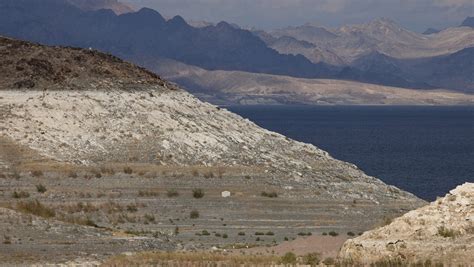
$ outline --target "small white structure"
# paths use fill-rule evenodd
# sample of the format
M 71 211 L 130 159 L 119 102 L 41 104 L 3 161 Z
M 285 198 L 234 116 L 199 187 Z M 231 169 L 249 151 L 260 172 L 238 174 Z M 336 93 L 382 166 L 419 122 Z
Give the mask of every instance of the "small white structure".
M 227 191 L 223 191 L 221 194 L 223 198 L 227 198 L 231 196 L 231 192 Z

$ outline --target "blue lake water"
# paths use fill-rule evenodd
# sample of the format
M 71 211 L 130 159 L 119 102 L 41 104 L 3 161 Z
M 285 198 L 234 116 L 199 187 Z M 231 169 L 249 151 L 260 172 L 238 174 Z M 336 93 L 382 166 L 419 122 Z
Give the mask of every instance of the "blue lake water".
M 444 196 L 448 191 L 465 182 L 474 182 L 474 107 L 417 107 L 397 106 L 393 107 L 367 106 L 232 106 L 226 108 L 268 129 L 280 133 L 297 140 L 313 144 L 327 151 L 335 158 L 353 163 L 368 174 L 379 178 L 385 182 L 410 192 L 426 200 L 433 200 L 438 196 Z

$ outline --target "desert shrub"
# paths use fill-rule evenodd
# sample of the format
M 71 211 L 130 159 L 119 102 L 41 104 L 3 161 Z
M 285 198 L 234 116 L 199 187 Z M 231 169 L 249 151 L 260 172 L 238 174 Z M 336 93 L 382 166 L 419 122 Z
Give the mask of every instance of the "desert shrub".
M 229 237 L 228 236 L 227 234 L 223 234 L 222 237 L 223 238 L 225 239 Z
M 9 175 L 9 178 L 15 179 L 17 180 L 21 178 L 20 172 L 19 174 L 17 171 L 15 171 Z
M 31 172 L 32 176 L 36 177 L 40 177 L 43 176 L 43 172 L 39 170 L 36 170 Z
M 278 196 L 279 195 L 275 192 L 267 192 L 263 191 L 261 194 L 261 196 L 271 198 L 277 198 Z
M 335 237 L 339 235 L 340 234 L 334 231 L 330 231 L 328 234 L 333 237 Z
M 11 237 L 9 236 L 4 235 L 4 239 L 3 244 L 12 244 Z
M 283 264 L 296 264 L 297 260 L 297 259 L 296 255 L 292 252 L 288 252 L 281 258 L 280 262 Z
M 99 178 L 97 179 L 102 178 L 102 174 L 99 172 L 97 172 L 94 174 L 95 178 Z
M 199 218 L 200 215 L 198 211 L 196 210 L 194 210 L 190 212 L 190 218 L 193 219 Z
M 199 171 L 195 169 L 193 169 L 192 172 L 191 172 L 194 177 L 198 177 L 199 175 Z
M 385 217 L 383 219 L 382 226 L 385 226 L 391 224 L 393 220 L 391 218 Z
M 272 236 L 275 234 L 271 231 L 269 231 L 264 234 L 268 236 Z
M 167 191 L 167 195 L 169 198 L 174 197 L 175 197 L 179 196 L 179 192 L 178 191 L 174 189 L 171 189 Z
M 310 236 L 313 234 L 310 232 L 299 232 L 298 235 L 301 236 Z
M 193 197 L 197 199 L 203 198 L 204 196 L 205 195 L 203 190 L 201 189 L 195 189 L 191 192 L 193 193 Z
M 217 173 L 218 178 L 222 178 L 224 176 L 225 172 L 226 171 L 222 168 L 218 168 Z
M 255 232 L 255 236 L 262 236 L 266 234 L 263 232 Z
M 238 235 L 241 236 L 245 236 L 245 232 L 239 232 Z
M 45 206 L 37 200 L 32 201 L 24 202 L 19 202 L 16 207 L 19 211 L 23 212 L 46 218 L 50 218 L 55 216 L 55 211 L 52 209 Z
M 451 238 L 456 236 L 456 231 L 447 228 L 443 226 L 442 226 L 438 228 L 438 235 L 439 235 L 446 238 Z
M 26 198 L 30 197 L 30 194 L 28 192 L 24 191 L 14 191 L 12 194 L 12 198 L 20 199 L 21 198 Z
M 330 257 L 327 258 L 322 262 L 326 265 L 335 265 L 336 262 L 334 258 Z
M 347 235 L 352 237 L 356 235 L 354 233 L 350 231 L 351 232 L 347 232 Z
M 128 210 L 126 211 L 133 212 L 137 212 L 138 210 L 138 208 L 136 204 L 130 204 L 128 205 L 127 205 L 126 209 Z
M 40 184 L 38 185 L 36 185 L 37 192 L 41 193 L 45 193 L 47 190 L 47 189 L 44 185 Z
M 306 265 L 315 266 L 319 265 L 319 264 L 321 260 L 321 255 L 318 253 L 311 253 L 304 255 L 302 258 L 302 263 Z
M 203 230 L 201 233 L 201 235 L 206 236 L 210 236 L 210 234 L 207 230 Z
M 70 173 L 69 171 L 68 177 L 73 178 L 77 178 L 78 176 L 79 175 L 75 172 L 71 171 Z
M 328 235 L 327 232 L 323 232 L 322 234 L 323 236 L 327 236 Z
M 206 172 L 202 175 L 206 178 L 214 178 L 214 173 L 211 171 L 207 171 L 209 172 Z
M 139 196 L 142 197 L 154 197 L 159 196 L 159 192 L 157 191 L 150 191 L 140 190 L 138 193 Z
M 221 237 L 221 234 L 219 233 L 215 233 L 216 238 L 217 237 Z
M 132 174 L 133 172 L 132 168 L 131 168 L 127 166 L 128 167 L 124 167 L 123 172 L 123 173 L 128 174 Z
M 98 225 L 91 219 L 87 217 L 88 218 L 72 217 L 62 217 L 64 218 L 60 218 L 60 220 L 65 222 L 74 224 L 87 226 L 94 227 L 98 227 Z
M 155 216 L 151 214 L 145 214 L 143 218 L 144 218 L 145 223 L 154 223 L 155 221 Z
M 288 237 L 284 237 L 284 241 L 289 241 L 289 238 Z
M 178 235 L 179 233 L 179 228 L 180 227 L 176 226 L 174 232 L 175 235 Z

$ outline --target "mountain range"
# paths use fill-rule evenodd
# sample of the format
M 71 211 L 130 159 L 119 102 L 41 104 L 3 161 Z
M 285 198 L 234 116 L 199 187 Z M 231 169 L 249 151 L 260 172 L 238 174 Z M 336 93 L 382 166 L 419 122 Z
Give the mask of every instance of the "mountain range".
M 109 9 L 113 11 L 118 15 L 133 12 L 133 8 L 126 4 L 122 3 L 117 0 L 68 0 L 69 2 L 70 3 L 81 9 L 86 11 L 90 11 L 104 9 Z
M 446 89 L 474 93 L 474 84 L 472 80 L 474 69 L 473 57 L 474 29 L 468 26 L 469 18 L 461 26 L 426 35 L 408 31 L 389 19 L 380 19 L 361 25 L 349 25 L 336 29 L 332 29 L 310 24 L 271 31 L 246 30 L 225 22 L 214 24 L 199 22 L 197 27 L 190 26 L 180 15 L 167 20 L 157 11 L 145 7 L 135 12 L 117 1 L 107 0 L 93 2 L 85 0 L 5 0 L 0 3 L 0 35 L 52 45 L 61 45 L 97 49 L 129 60 L 139 65 L 162 65 L 168 62 L 177 62 L 211 71 L 245 72 L 265 75 L 312 79 L 346 80 L 402 88 L 430 90 Z M 240 88 L 251 86 L 246 80 L 240 80 Z M 202 88 L 202 90 L 212 91 L 216 88 Z M 201 79 L 194 84 L 202 83 Z

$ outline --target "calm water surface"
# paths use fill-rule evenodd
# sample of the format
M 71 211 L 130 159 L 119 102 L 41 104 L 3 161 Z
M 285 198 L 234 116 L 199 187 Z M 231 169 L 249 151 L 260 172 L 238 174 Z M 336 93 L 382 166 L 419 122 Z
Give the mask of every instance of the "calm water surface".
M 327 151 L 336 158 L 353 163 L 370 175 L 377 177 L 386 182 L 413 193 L 426 200 L 432 200 L 445 194 L 456 186 L 465 182 L 474 182 L 474 107 L 424 107 L 330 106 L 232 106 L 227 108 L 267 129 L 278 132 L 297 140 L 313 144 Z

